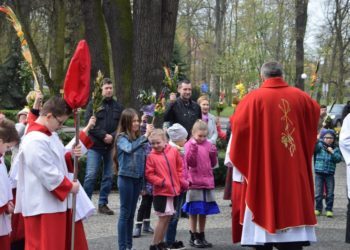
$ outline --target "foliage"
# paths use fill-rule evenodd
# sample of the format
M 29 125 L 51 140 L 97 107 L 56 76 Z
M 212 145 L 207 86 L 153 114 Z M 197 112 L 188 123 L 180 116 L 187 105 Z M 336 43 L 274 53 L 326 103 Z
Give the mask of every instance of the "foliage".
M 137 98 L 140 102 L 142 105 L 146 105 L 155 104 L 156 102 L 156 92 L 153 87 L 147 90 L 140 90 L 139 95 L 138 94 Z
M 23 84 L 20 78 L 19 71 L 20 73 L 20 65 L 22 61 L 22 58 L 20 54 L 20 50 L 18 41 L 14 41 L 12 45 L 12 49 L 10 53 L 5 61 L 0 67 L 0 98 L 1 102 L 0 105 L 0 109 L 9 109 L 22 108 L 24 105 L 24 93 Z
M 220 115 L 227 106 L 227 104 L 223 101 L 218 101 L 216 104 L 216 108 L 215 106 L 217 116 L 221 116 Z
M 94 89 L 92 95 L 92 105 L 93 115 L 94 115 L 98 112 L 102 105 L 103 98 L 102 93 L 102 81 L 104 77 L 104 76 L 100 70 L 99 69 L 95 82 Z
M 5 116 L 7 118 L 15 122 L 16 124 L 17 120 L 17 113 L 21 110 L 1 110 L 1 111 Z
M 170 93 L 177 93 L 177 84 L 179 80 L 178 78 L 179 76 L 179 68 L 176 64 L 173 71 L 172 71 L 167 67 L 163 67 L 165 76 L 163 81 L 167 89 Z

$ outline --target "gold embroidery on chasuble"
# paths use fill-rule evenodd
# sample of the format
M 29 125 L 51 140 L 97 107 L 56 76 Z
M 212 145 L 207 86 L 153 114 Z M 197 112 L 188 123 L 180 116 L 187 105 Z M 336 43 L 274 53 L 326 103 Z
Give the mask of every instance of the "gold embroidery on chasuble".
M 293 123 L 291 119 L 289 118 L 289 114 L 291 111 L 290 105 L 288 101 L 287 100 L 282 98 L 280 104 L 278 105 L 280 110 L 282 111 L 282 115 L 281 120 L 283 124 L 283 130 L 281 133 L 281 142 L 284 146 L 285 148 L 289 150 L 290 155 L 293 157 L 293 155 L 296 149 L 296 146 L 294 141 L 293 134 L 295 132 L 295 128 Z

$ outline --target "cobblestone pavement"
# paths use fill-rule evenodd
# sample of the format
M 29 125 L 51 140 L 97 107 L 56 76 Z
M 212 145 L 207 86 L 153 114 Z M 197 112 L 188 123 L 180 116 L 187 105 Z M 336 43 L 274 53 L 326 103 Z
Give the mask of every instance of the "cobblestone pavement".
M 328 218 L 324 216 L 318 217 L 318 225 L 316 230 L 317 234 L 317 242 L 304 249 L 317 250 L 321 249 L 328 250 L 339 250 L 350 249 L 350 244 L 345 244 L 346 208 L 347 203 L 346 192 L 346 178 L 345 163 L 339 163 L 337 169 L 335 179 L 336 184 L 335 189 L 334 218 Z M 91 217 L 85 224 L 85 229 L 88 240 L 89 246 L 91 250 L 101 250 L 118 249 L 117 244 L 117 239 L 116 224 L 119 211 L 118 192 L 113 192 L 109 197 L 109 204 L 110 208 L 117 212 L 115 215 L 111 216 L 97 214 Z M 223 192 L 223 188 L 217 188 L 216 193 L 217 201 L 221 210 L 220 214 L 207 217 L 206 238 L 215 246 L 211 249 L 250 249 L 244 248 L 238 245 L 233 245 L 231 241 L 231 220 L 229 202 L 222 199 Z M 188 231 L 189 227 L 187 219 L 180 219 L 178 226 L 178 232 L 177 239 L 183 241 L 188 249 L 195 249 L 188 246 L 189 235 Z M 142 235 L 141 238 L 134 239 L 134 248 L 138 250 L 144 250 L 149 249 L 152 235 Z M 93 194 L 93 203 L 97 205 L 97 194 Z M 157 218 L 152 214 L 152 225 L 154 226 Z

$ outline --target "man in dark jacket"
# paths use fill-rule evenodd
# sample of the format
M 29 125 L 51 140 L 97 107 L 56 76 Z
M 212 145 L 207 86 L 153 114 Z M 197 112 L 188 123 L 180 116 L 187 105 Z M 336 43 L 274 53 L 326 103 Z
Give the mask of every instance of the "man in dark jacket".
M 101 161 L 103 159 L 103 170 L 98 205 L 98 212 L 109 215 L 113 215 L 115 213 L 107 207 L 108 198 L 112 185 L 113 180 L 112 159 L 112 151 L 114 139 L 120 116 L 123 109 L 122 105 L 113 98 L 113 84 L 110 78 L 105 78 L 102 82 L 102 92 L 103 100 L 101 106 L 97 110 L 96 115 L 96 124 L 94 128 L 89 131 L 89 137 L 93 140 L 94 144 L 92 148 L 88 150 L 87 156 L 86 173 L 84 183 L 84 188 L 88 196 L 91 198 Z M 93 104 L 91 100 L 86 111 L 85 118 L 86 124 L 92 115 L 92 110 Z
M 168 107 L 164 115 L 164 126 L 167 128 L 174 124 L 174 123 L 178 123 L 182 125 L 186 130 L 188 134 L 188 140 L 191 136 L 191 132 L 193 124 L 195 123 L 197 119 L 201 119 L 201 108 L 196 102 L 191 99 L 192 93 L 192 88 L 191 83 L 187 80 L 183 80 L 178 83 L 178 91 L 180 96 L 172 103 Z

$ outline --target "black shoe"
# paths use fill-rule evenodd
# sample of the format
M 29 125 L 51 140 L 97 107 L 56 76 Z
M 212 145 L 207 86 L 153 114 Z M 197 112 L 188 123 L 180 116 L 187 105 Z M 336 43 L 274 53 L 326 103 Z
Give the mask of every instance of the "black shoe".
M 199 238 L 203 244 L 205 248 L 209 248 L 213 247 L 212 243 L 210 243 L 205 239 L 205 235 L 204 232 L 202 232 L 198 234 Z
M 142 225 L 139 221 L 138 224 L 137 222 L 133 230 L 133 235 L 131 235 L 135 238 L 137 238 L 141 236 L 141 231 Z
M 176 241 L 168 248 L 171 250 L 182 250 L 186 249 L 186 248 L 183 243 L 182 241 Z
M 143 230 L 141 230 L 145 233 L 149 233 L 152 234 L 154 233 L 154 229 L 151 227 L 149 219 L 148 221 L 144 221 L 143 224 Z
M 114 212 L 105 204 L 103 205 L 99 205 L 98 210 L 99 213 L 109 215 L 114 215 Z
M 156 244 L 157 250 L 170 250 L 165 242 L 160 242 L 157 246 Z
M 157 245 L 151 245 L 149 249 L 150 250 L 158 250 Z
M 204 248 L 205 246 L 201 240 L 199 234 L 200 233 L 192 233 L 190 230 L 190 233 L 191 237 L 189 242 L 191 246 L 195 247 L 196 248 Z

